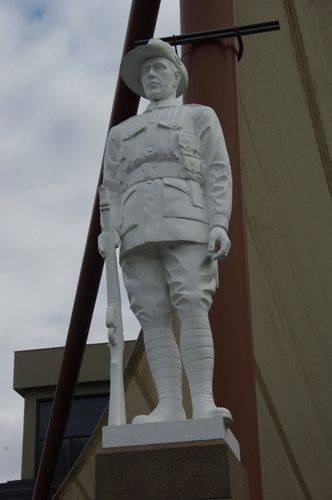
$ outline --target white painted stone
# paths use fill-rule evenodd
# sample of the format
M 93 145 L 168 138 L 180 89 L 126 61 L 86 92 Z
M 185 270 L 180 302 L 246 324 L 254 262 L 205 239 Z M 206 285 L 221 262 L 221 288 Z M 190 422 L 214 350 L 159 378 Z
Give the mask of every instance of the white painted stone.
M 231 246 L 227 233 L 232 203 L 232 179 L 229 158 L 221 126 L 215 112 L 209 107 L 195 104 L 181 105 L 175 98 L 184 92 L 188 81 L 187 71 L 171 46 L 155 38 L 146 45 L 136 48 L 124 56 L 120 71 L 122 78 L 135 93 L 151 101 L 144 113 L 130 118 L 111 129 L 106 143 L 103 184 L 109 191 L 110 209 L 113 225 L 120 238 L 120 258 L 124 281 L 132 309 L 142 327 L 147 358 L 160 401 L 150 415 L 141 415 L 134 418 L 133 423 L 169 422 L 186 418 L 182 404 L 182 362 L 188 379 L 191 395 L 194 419 L 223 418 L 226 424 L 233 420 L 228 408 L 216 408 L 212 390 L 214 350 L 208 315 L 217 283 L 216 260 L 226 258 Z M 171 326 L 174 310 L 178 315 L 180 323 L 180 350 L 175 341 Z M 101 236 L 98 240 L 100 254 L 105 255 L 104 240 Z
M 231 430 L 225 426 L 222 418 L 211 418 L 207 419 L 196 419 L 171 422 L 162 422 L 113 426 L 103 427 L 102 432 L 102 448 L 123 447 L 158 444 L 188 442 L 191 441 L 195 442 L 199 441 L 223 439 L 231 449 L 240 462 L 240 449 L 239 444 Z

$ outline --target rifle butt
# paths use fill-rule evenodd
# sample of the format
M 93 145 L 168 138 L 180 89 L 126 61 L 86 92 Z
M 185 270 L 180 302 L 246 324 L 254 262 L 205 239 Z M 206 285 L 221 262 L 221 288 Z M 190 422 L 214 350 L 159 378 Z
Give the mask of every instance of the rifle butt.
M 126 425 L 126 419 L 125 396 L 124 392 L 123 369 L 123 348 L 121 353 L 117 352 L 116 360 L 112 359 L 112 349 L 111 352 L 110 375 L 110 395 L 109 412 L 108 425 Z

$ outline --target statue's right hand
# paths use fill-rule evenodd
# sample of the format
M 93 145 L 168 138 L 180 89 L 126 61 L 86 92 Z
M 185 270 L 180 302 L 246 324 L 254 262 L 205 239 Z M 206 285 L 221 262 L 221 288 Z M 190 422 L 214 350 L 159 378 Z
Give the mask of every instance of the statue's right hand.
M 106 246 L 105 241 L 104 234 L 103 232 L 99 234 L 98 239 L 98 250 L 101 256 L 105 259 L 106 255 Z
M 107 250 L 105 234 L 103 231 L 98 237 L 98 250 L 101 256 L 104 258 L 106 257 Z M 113 234 L 113 239 L 115 248 L 119 248 L 121 240 L 120 235 L 116 229 L 113 229 L 114 233 Z

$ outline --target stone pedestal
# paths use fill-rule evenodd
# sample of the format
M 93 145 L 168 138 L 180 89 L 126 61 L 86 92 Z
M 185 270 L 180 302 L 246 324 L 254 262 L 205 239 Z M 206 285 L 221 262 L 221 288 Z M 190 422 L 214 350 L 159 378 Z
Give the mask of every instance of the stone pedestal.
M 215 439 L 207 441 L 183 442 L 112 448 L 104 449 L 101 454 L 96 455 L 96 500 L 182 500 L 190 499 L 205 500 L 211 499 L 238 500 L 249 500 L 247 476 L 243 467 L 223 439 Z

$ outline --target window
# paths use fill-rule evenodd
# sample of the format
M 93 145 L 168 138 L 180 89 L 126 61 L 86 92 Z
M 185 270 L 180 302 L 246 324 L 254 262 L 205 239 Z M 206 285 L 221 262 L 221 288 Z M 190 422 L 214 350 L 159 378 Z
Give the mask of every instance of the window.
M 109 395 L 95 395 L 75 397 L 73 400 L 62 446 L 60 451 L 56 468 L 55 475 L 57 477 L 66 475 L 80 454 L 88 440 L 108 403 Z M 38 468 L 45 439 L 53 401 L 52 399 L 38 401 L 37 416 L 37 431 L 36 454 L 36 473 Z

